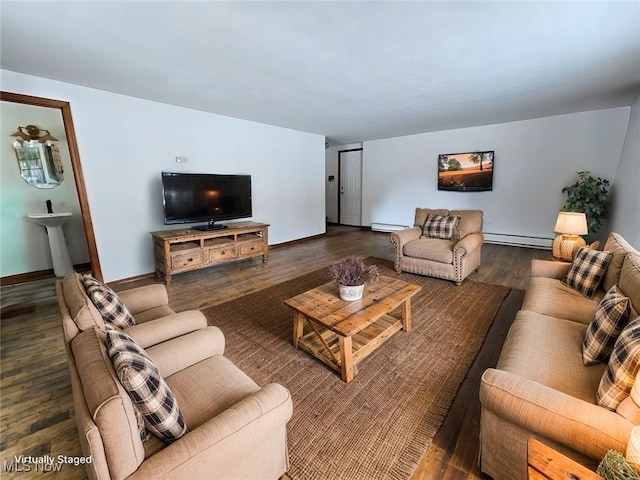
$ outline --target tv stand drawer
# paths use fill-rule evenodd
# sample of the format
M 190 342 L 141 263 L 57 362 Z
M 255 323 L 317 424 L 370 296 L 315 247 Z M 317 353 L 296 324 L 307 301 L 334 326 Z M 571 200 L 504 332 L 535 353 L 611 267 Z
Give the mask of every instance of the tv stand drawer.
M 171 261 L 172 265 L 172 270 L 177 270 L 188 269 L 196 266 L 205 265 L 207 259 L 204 251 L 195 251 L 193 252 L 177 254 L 172 255 Z
M 261 241 L 253 241 L 251 242 L 245 242 L 239 243 L 239 256 L 251 256 L 261 254 L 263 253 L 264 243 Z
M 236 247 L 233 243 L 231 245 L 224 247 L 212 249 L 209 250 L 209 261 L 214 263 L 221 260 L 228 259 L 234 259 L 237 255 Z

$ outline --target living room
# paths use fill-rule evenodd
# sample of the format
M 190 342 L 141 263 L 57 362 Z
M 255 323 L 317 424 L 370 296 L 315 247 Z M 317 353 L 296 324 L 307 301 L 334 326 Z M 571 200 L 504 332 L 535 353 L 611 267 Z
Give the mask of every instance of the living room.
M 611 180 L 612 209 L 599 237 L 602 242 L 610 230 L 620 233 L 631 245 L 640 246 L 640 219 L 637 213 L 640 146 L 640 77 L 633 53 L 618 46 L 612 62 L 625 53 L 617 84 L 606 84 L 616 94 L 605 100 L 604 93 L 595 91 L 574 101 L 564 79 L 553 79 L 563 85 L 551 96 L 529 101 L 528 109 L 499 116 L 491 102 L 485 103 L 482 121 L 466 119 L 464 113 L 434 126 L 423 120 L 401 134 L 342 135 L 340 131 L 313 131 L 304 118 L 289 120 L 286 126 L 239 116 L 222 104 L 217 112 L 199 108 L 187 89 L 175 84 L 181 100 L 157 101 L 167 92 L 158 92 L 159 84 L 134 84 L 138 94 L 118 92 L 99 80 L 112 74 L 105 60 L 127 47 L 117 42 L 110 48 L 96 40 L 105 59 L 104 68 L 99 60 L 88 69 L 83 63 L 90 60 L 78 53 L 77 68 L 91 71 L 95 78 L 87 83 L 64 77 L 55 62 L 65 57 L 42 47 L 44 28 L 21 32 L 7 23 L 22 24 L 30 8 L 18 8 L 18 2 L 3 2 L 2 91 L 66 101 L 70 104 L 91 221 L 103 279 L 110 283 L 142 278 L 155 271 L 150 232 L 169 228 L 164 225 L 160 172 L 250 173 L 253 181 L 253 220 L 269 223 L 269 243 L 275 248 L 326 234 L 326 222 L 338 223 L 336 182 L 329 182 L 330 175 L 337 177 L 338 151 L 350 148 L 362 148 L 362 228 L 373 225 L 411 226 L 416 206 L 483 210 L 485 234 L 494 242 L 548 248 L 554 235 L 553 224 L 564 203 L 562 188 L 574 182 L 578 170 Z M 478 150 L 496 151 L 493 192 L 469 193 L 438 191 L 436 182 L 438 154 Z M 67 199 L 58 197 L 58 189 L 37 192 L 19 206 L 4 195 L 18 187 L 6 187 L 5 182 L 21 182 L 16 171 L 2 169 L 2 244 L 31 245 L 34 251 L 47 249 L 45 236 L 36 237 L 35 225 L 25 226 L 24 214 L 45 211 L 45 199 L 53 199 L 54 212 L 63 210 Z M 47 256 L 39 255 L 40 261 L 2 249 L 1 277 L 51 269 Z M 614 19 L 629 18 L 616 26 L 629 34 L 629 44 L 638 49 L 637 4 L 624 2 L 615 5 Z M 572 50 L 577 62 L 571 73 L 581 75 L 612 70 L 592 44 L 593 64 Z M 16 51 L 23 47 L 39 60 L 39 68 L 20 66 L 19 56 L 4 55 L 8 40 Z M 49 10 L 47 18 L 76 15 L 73 5 L 39 5 Z M 451 95 L 459 109 L 473 92 L 470 79 Z M 598 31 L 603 23 L 594 20 L 608 12 L 601 2 L 595 4 L 588 30 Z M 246 89 L 237 101 L 261 109 L 259 94 Z M 522 88 L 507 96 L 513 104 L 533 86 L 522 80 Z M 26 260 L 13 271 L 4 269 L 20 256 Z M 89 264 L 89 254 L 81 253 L 73 264 Z M 488 55 L 479 62 L 489 70 L 495 66 Z M 161 75 L 165 62 L 159 53 L 157 75 Z M 393 124 L 393 109 L 380 122 Z M 602 37 L 591 34 L 592 43 L 605 44 Z M 566 100 L 564 112 L 552 108 Z M 18 210 L 7 216 L 6 205 Z M 78 207 L 74 207 L 77 218 L 84 216 Z M 92 22 L 87 21 L 82 27 L 90 31 Z M 299 68 L 313 68 L 307 60 Z M 305 103 L 292 96 L 289 103 Z M 301 34 L 298 26 L 289 35 Z M 492 101 L 503 97 L 495 92 Z M 186 163 L 175 160 L 186 156 Z

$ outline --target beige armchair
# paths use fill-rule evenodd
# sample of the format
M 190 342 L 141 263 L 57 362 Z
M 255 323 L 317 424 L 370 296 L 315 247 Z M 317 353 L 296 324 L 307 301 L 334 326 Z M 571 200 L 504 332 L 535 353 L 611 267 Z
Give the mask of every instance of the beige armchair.
M 395 247 L 395 269 L 398 274 L 402 271 L 451 280 L 460 285 L 465 278 L 474 271 L 478 270 L 481 262 L 481 249 L 484 239 L 482 232 L 483 218 L 483 212 L 479 210 L 455 210 L 416 208 L 414 226 L 391 234 L 390 241 Z M 434 215 L 446 217 L 459 217 L 459 221 L 450 238 L 434 238 L 427 228 L 427 222 L 430 215 Z

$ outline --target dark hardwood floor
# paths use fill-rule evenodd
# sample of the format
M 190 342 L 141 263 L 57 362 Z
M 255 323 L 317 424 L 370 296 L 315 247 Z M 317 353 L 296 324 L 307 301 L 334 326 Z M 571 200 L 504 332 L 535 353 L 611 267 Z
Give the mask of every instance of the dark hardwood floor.
M 2 314 L 0 321 L 1 403 L 0 460 L 2 464 L 1 478 L 32 478 L 27 474 L 7 471 L 7 464 L 17 455 L 81 455 L 73 412 L 71 393 L 60 323 L 52 278 L 39 281 L 1 288 Z M 353 227 L 329 226 L 327 235 L 271 248 L 268 264 L 254 259 L 174 276 L 168 288 L 170 306 L 176 311 L 205 308 L 327 266 L 330 262 L 352 254 L 394 259 L 394 252 L 386 234 Z M 479 375 L 497 358 L 510 318 L 491 330 L 486 342 L 459 393 L 450 412 L 415 474 L 414 479 L 484 479 L 477 466 L 479 404 L 477 397 Z M 483 248 L 482 268 L 467 280 L 503 285 L 522 290 L 526 287 L 530 261 L 535 258 L 550 258 L 550 251 L 486 244 Z M 38 478 L 85 478 L 84 468 L 66 465 L 60 473 L 38 474 Z M 116 291 L 156 282 L 153 277 L 112 285 Z M 515 292 L 506 299 L 517 309 L 522 299 L 521 293 Z

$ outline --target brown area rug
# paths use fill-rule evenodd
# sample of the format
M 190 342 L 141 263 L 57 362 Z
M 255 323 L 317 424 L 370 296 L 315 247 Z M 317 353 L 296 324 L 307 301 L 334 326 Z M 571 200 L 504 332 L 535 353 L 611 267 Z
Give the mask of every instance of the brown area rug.
M 329 281 L 326 268 L 204 310 L 210 324 L 221 328 L 226 338 L 226 356 L 260 385 L 275 382 L 289 388 L 293 399 L 293 416 L 288 425 L 288 439 L 290 458 L 289 477 L 298 480 L 334 480 L 409 479 L 443 421 L 460 385 L 475 357 L 498 310 L 509 292 L 509 288 L 468 281 L 457 287 L 451 282 L 403 273 L 401 279 L 422 286 L 422 290 L 412 300 L 412 331 L 400 331 L 360 364 L 354 380 L 348 384 L 340 380 L 340 375 L 302 350 L 295 350 L 292 345 L 292 311 L 281 302 L 286 299 Z M 366 262 L 378 264 L 381 275 L 394 275 L 391 261 L 369 258 Z

